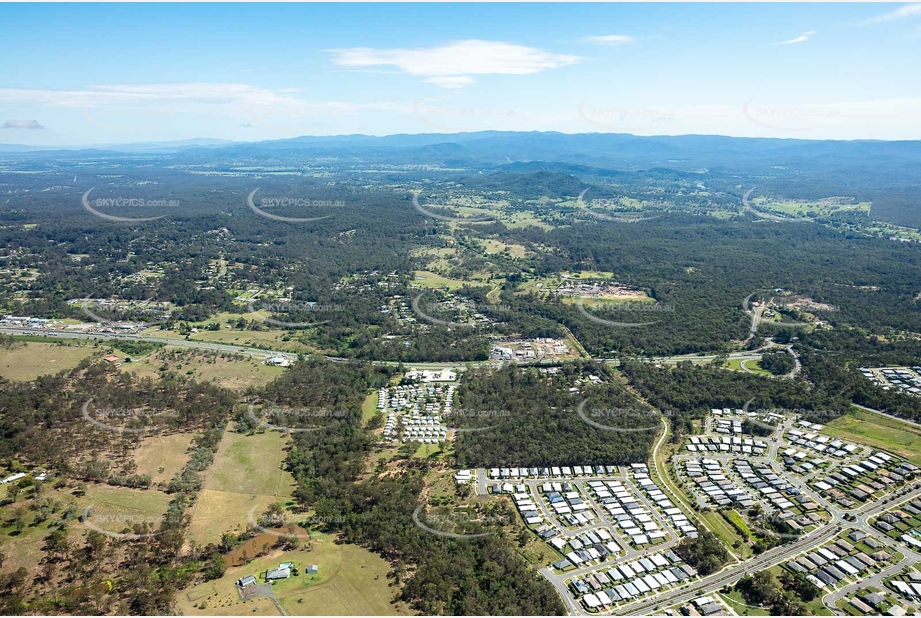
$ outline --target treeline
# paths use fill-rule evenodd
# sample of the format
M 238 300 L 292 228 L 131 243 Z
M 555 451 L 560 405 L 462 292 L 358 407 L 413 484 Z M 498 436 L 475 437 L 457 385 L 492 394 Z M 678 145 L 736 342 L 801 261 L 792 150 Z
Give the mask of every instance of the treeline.
M 24 568 L 0 576 L 0 614 L 132 615 L 166 615 L 175 613 L 175 595 L 202 573 L 220 572 L 221 559 L 217 552 L 204 553 L 197 548 L 183 555 L 191 508 L 202 485 L 201 474 L 211 463 L 236 399 L 233 393 L 205 383 L 139 380 L 107 366 L 86 361 L 71 372 L 41 377 L 29 384 L 5 383 L 0 391 L 0 454 L 16 469 L 44 468 L 50 471 L 51 481 L 21 480 L 9 494 L 17 530 L 43 525 L 49 530 L 42 540 L 40 565 L 31 571 Z M 95 505 L 80 511 L 72 499 L 87 495 L 90 483 L 144 488 L 150 485 L 150 476 L 135 473 L 132 454 L 146 433 L 124 432 L 94 424 L 85 418 L 82 405 L 91 399 L 101 408 L 123 411 L 102 418 L 123 427 L 135 410 L 169 409 L 168 423 L 160 429 L 196 432 L 188 463 L 165 488 L 172 497 L 160 522 L 126 520 L 106 534 L 92 527 Z M 46 489 L 53 482 L 54 492 Z
M 819 597 L 821 590 L 807 579 L 804 574 L 785 571 L 778 577 L 766 569 L 747 575 L 736 583 L 735 589 L 741 592 L 748 604 L 769 609 L 771 614 L 775 616 L 802 616 L 813 615 L 805 605 Z
M 646 461 L 655 438 L 662 427 L 660 416 L 639 401 L 623 387 L 605 366 L 589 362 L 564 363 L 553 375 L 538 369 L 508 365 L 498 369 L 475 369 L 467 372 L 457 394 L 456 413 L 444 419 L 448 424 L 461 428 L 455 447 L 459 467 L 591 465 L 616 465 Z M 595 385 L 588 378 L 595 374 L 601 382 Z
M 389 474 L 364 476 L 374 436 L 361 425 L 360 406 L 368 389 L 385 384 L 392 369 L 362 365 L 308 361 L 297 365 L 259 392 L 261 399 L 285 406 L 347 410 L 349 416 L 329 418 L 327 430 L 293 433 L 294 446 L 288 456 L 288 465 L 298 484 L 295 494 L 301 509 L 314 509 L 318 520 L 325 521 L 328 531 L 341 533 L 343 540 L 365 546 L 392 561 L 395 579 L 404 585 L 399 598 L 422 614 L 479 615 L 506 614 L 559 615 L 565 610 L 552 587 L 523 560 L 512 541 L 501 534 L 474 539 L 453 539 L 436 536 L 416 526 L 411 516 L 420 503 L 428 463 L 410 460 Z
M 700 529 L 697 538 L 684 537 L 675 548 L 675 553 L 698 571 L 701 576 L 709 575 L 717 571 L 730 560 L 730 555 L 719 537 L 705 529 Z

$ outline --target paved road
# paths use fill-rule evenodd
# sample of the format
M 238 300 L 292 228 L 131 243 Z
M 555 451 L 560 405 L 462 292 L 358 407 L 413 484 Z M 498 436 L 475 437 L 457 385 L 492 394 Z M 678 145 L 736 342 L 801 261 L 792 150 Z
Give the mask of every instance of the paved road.
M 644 614 L 658 607 L 667 607 L 691 600 L 702 594 L 724 586 L 733 584 L 746 575 L 762 570 L 789 559 L 800 553 L 823 544 L 833 538 L 843 529 L 860 529 L 867 533 L 869 527 L 865 523 L 868 518 L 894 507 L 890 504 L 875 502 L 859 510 L 858 521 L 851 524 L 839 523 L 836 516 L 825 526 L 805 535 L 801 540 L 772 549 L 739 565 L 725 567 L 722 571 L 704 578 L 684 589 L 673 590 L 649 599 L 616 608 L 616 613 L 623 615 L 633 615 Z M 909 500 L 921 495 L 921 489 L 915 489 L 903 498 Z
M 143 341 L 178 347 L 246 354 L 261 358 L 282 357 L 295 361 L 299 354 L 285 351 L 196 340 L 133 334 L 87 332 L 47 329 L 36 329 L 4 326 L 0 326 L 0 333 L 11 335 L 22 335 L 66 339 Z M 490 364 L 490 362 L 483 362 L 430 363 L 402 363 L 406 366 L 424 369 L 457 368 Z M 400 361 L 366 361 L 379 365 L 399 366 Z M 348 362 L 353 359 L 330 356 L 324 358 L 333 362 Z
M 915 427 L 921 429 L 921 424 L 908 420 L 894 416 L 884 412 L 867 407 L 854 403 L 852 405 L 862 410 L 880 415 L 902 423 L 904 423 Z
M 840 615 L 846 615 L 841 611 L 834 606 L 840 599 L 853 593 L 862 588 L 871 586 L 884 590 L 883 580 L 895 575 L 907 567 L 921 562 L 921 556 L 903 545 L 897 543 L 886 536 L 876 533 L 874 537 L 887 543 L 887 547 L 905 555 L 904 559 L 898 563 L 889 567 L 874 575 L 861 579 L 854 583 L 831 592 L 823 596 L 823 603 L 832 611 Z M 857 516 L 856 526 L 866 533 L 875 532 L 867 521 L 878 513 L 873 513 L 864 513 Z M 912 499 L 910 493 L 908 497 L 904 497 L 888 505 L 885 510 L 891 510 Z

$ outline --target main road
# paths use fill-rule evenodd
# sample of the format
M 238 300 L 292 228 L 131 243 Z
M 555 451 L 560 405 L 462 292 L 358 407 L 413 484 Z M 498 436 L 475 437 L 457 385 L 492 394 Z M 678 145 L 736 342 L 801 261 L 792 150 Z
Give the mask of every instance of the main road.
M 690 586 L 617 608 L 617 613 L 621 615 L 637 615 L 647 613 L 657 608 L 667 607 L 692 600 L 701 594 L 714 591 L 724 586 L 733 584 L 745 576 L 772 566 L 807 550 L 825 543 L 835 537 L 841 530 L 853 528 L 862 529 L 867 532 L 869 527 L 865 522 L 872 516 L 892 508 L 890 504 L 877 502 L 855 512 L 860 516 L 858 522 L 845 525 L 837 522 L 837 515 L 825 526 L 806 535 L 796 542 L 779 546 L 741 564 L 727 567 L 719 572 L 703 578 Z M 921 488 L 917 488 L 905 496 L 904 501 L 921 496 Z

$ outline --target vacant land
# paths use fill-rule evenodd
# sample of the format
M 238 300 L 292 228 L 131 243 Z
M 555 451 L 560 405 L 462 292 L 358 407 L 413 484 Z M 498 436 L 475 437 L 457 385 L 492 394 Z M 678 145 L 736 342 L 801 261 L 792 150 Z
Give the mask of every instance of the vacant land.
M 11 381 L 24 381 L 33 380 L 42 375 L 54 374 L 64 370 L 72 369 L 84 359 L 102 350 L 89 345 L 65 344 L 38 342 L 23 342 L 15 344 L 13 348 L 0 348 L 0 376 Z
M 210 469 L 204 487 L 208 489 L 257 495 L 290 496 L 294 484 L 293 477 L 281 467 L 285 457 L 284 450 L 289 443 L 288 436 L 278 432 L 266 432 L 253 435 L 245 435 L 228 431 L 224 436 L 213 464 Z
M 848 211 L 867 213 L 870 208 L 870 202 L 863 202 L 855 203 L 845 199 L 829 198 L 823 200 L 813 201 L 789 200 L 773 200 L 765 198 L 756 198 L 751 202 L 758 208 L 799 217 L 826 217 L 832 214 Z
M 189 433 L 177 433 L 168 435 L 146 437 L 142 440 L 140 445 L 134 452 L 134 461 L 137 467 L 136 474 L 150 474 L 154 484 L 171 480 L 185 465 L 190 457 L 188 451 L 193 434 Z
M 497 240 L 491 239 L 485 240 L 485 252 L 488 254 L 498 254 L 507 251 L 509 256 L 515 258 L 523 258 L 527 256 L 528 252 L 527 248 L 522 245 L 516 244 L 507 244 Z
M 134 524 L 148 523 L 157 527 L 166 510 L 170 497 L 162 492 L 154 490 L 140 490 L 102 485 L 88 485 L 85 495 L 75 495 L 73 488 L 54 489 L 47 482 L 43 487 L 41 496 L 51 499 L 59 505 L 58 509 L 43 521 L 39 521 L 38 513 L 29 507 L 35 503 L 23 494 L 17 502 L 0 507 L 0 547 L 6 556 L 1 571 L 7 574 L 23 566 L 28 570 L 37 569 L 44 554 L 42 550 L 47 536 L 56 522 L 70 505 L 76 506 L 78 516 L 90 509 L 86 524 L 74 519 L 67 529 L 72 543 L 82 544 L 82 537 L 92 528 L 118 534 Z
M 256 520 L 272 502 L 287 502 L 292 494 L 294 481 L 290 473 L 282 469 L 288 437 L 278 432 L 269 432 L 248 436 L 227 431 L 224 436 L 214 462 L 207 472 L 205 482 L 194 507 L 187 539 L 201 543 L 216 542 L 224 532 L 235 530 L 239 532 L 246 528 L 250 515 Z
M 465 281 L 450 279 L 429 271 L 416 271 L 415 276 L 414 283 L 424 287 L 432 287 L 453 289 L 457 289 L 469 283 Z
M 218 331 L 211 331 L 201 330 L 188 336 L 190 340 L 275 350 L 294 352 L 311 352 L 315 350 L 294 339 L 284 341 L 283 338 L 288 336 L 285 330 L 246 331 L 222 329 Z M 186 340 L 185 336 L 176 331 L 168 330 L 159 330 L 155 327 L 143 331 L 142 335 L 171 339 Z
M 242 390 L 251 386 L 255 387 L 264 386 L 283 372 L 283 368 L 265 365 L 260 360 L 241 355 L 235 356 L 206 353 L 199 351 L 169 347 L 138 361 L 124 365 L 120 368 L 141 377 L 149 377 L 156 379 L 162 367 L 201 382 L 211 381 L 225 388 Z
M 362 420 L 365 424 L 372 418 L 378 414 L 377 406 L 379 398 L 377 390 L 373 390 L 365 399 L 361 407 L 362 416 Z
M 832 436 L 864 444 L 890 452 L 904 458 L 916 465 L 921 465 L 921 429 L 905 423 L 855 408 L 852 412 L 838 418 L 826 425 L 825 431 Z
M 279 615 L 278 609 L 263 604 L 255 605 L 253 601 L 241 601 L 234 582 L 245 575 L 254 575 L 264 584 L 263 577 L 267 569 L 276 567 L 283 562 L 293 562 L 300 573 L 296 576 L 272 584 L 272 591 L 283 607 L 292 615 L 407 615 L 411 613 L 405 606 L 391 602 L 397 590 L 391 587 L 386 576 L 390 568 L 389 563 L 367 550 L 351 544 L 336 544 L 331 537 L 310 541 L 309 548 L 284 552 L 276 551 L 240 567 L 230 567 L 222 578 L 196 587 L 191 587 L 177 594 L 178 607 L 183 615 L 200 615 L 251 614 L 254 607 L 265 612 L 257 615 Z M 306 574 L 308 565 L 317 565 L 319 570 L 314 574 Z M 205 610 L 199 609 L 203 600 L 206 605 Z M 264 596 L 254 601 L 268 601 Z
M 88 486 L 85 496 L 81 497 L 77 502 L 81 511 L 90 507 L 90 514 L 86 521 L 97 529 L 115 533 L 123 532 L 134 523 L 148 523 L 157 527 L 167 509 L 170 498 L 166 493 L 154 490 L 140 490 L 102 485 Z M 85 526 L 76 526 L 78 530 Z

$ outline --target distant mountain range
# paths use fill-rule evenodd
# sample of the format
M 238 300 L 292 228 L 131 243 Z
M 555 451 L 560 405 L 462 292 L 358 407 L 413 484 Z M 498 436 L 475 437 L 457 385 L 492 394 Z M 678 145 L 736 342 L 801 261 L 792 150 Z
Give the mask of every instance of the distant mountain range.
M 540 161 L 595 168 L 628 170 L 666 168 L 690 171 L 718 167 L 739 171 L 757 169 L 790 167 L 851 168 L 855 166 L 888 167 L 892 170 L 914 170 L 921 161 L 921 141 L 846 141 L 728 137 L 697 135 L 643 137 L 626 134 L 567 134 L 551 132 L 486 132 L 452 134 L 403 134 L 380 137 L 357 135 L 326 137 L 307 136 L 288 139 L 257 142 L 233 142 L 209 139 L 196 139 L 171 142 L 96 146 L 88 149 L 70 148 L 55 149 L 16 145 L 0 145 L 0 152 L 38 155 L 65 152 L 73 156 L 81 153 L 97 156 L 103 153 L 163 153 L 220 162 L 243 158 L 272 156 L 280 160 L 321 158 L 365 164 L 422 165 L 482 168 Z

